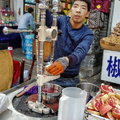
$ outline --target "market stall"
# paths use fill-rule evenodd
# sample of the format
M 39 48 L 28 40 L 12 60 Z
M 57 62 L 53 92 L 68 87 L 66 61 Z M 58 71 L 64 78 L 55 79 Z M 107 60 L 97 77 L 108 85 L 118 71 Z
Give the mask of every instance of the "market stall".
M 120 23 L 117 23 L 115 27 L 113 29 L 110 36 L 106 37 L 102 39 L 101 39 L 100 43 L 102 48 L 104 49 L 103 56 L 102 71 L 101 76 L 101 80 L 103 80 L 115 83 L 120 84 L 119 78 L 120 79 L 119 67 L 120 51 L 120 33 L 119 35 L 120 31 Z
M 86 111 L 88 112 L 87 114 L 91 113 L 93 115 L 87 115 L 89 116 L 88 119 L 93 120 L 99 119 L 101 120 L 105 119 L 105 120 L 109 119 L 112 120 L 116 120 L 120 118 L 119 114 L 120 108 L 119 104 L 120 102 L 120 95 L 119 86 L 118 89 L 113 88 L 111 85 L 107 85 L 101 84 L 101 92 L 96 96 L 92 99 L 91 99 L 87 105 Z M 119 67 L 120 49 L 120 33 L 119 35 L 120 29 L 120 23 L 117 23 L 116 25 L 111 32 L 111 35 L 107 37 L 105 37 L 100 40 L 100 44 L 103 50 L 103 57 L 102 64 L 101 79 L 102 81 L 106 81 L 112 83 L 120 84 L 120 76 L 119 71 L 120 71 Z
M 35 31 L 35 32 L 39 33 L 35 40 L 36 57 L 37 75 L 36 73 L 37 78 L 33 80 L 30 80 L 14 87 L 3 92 L 5 94 L 5 98 L 9 98 L 9 104 L 2 104 L 6 107 L 5 108 L 0 114 L 0 119 L 3 120 L 25 120 L 59 120 L 63 120 L 61 116 L 65 116 L 64 120 L 77 120 L 97 120 L 95 119 L 102 120 L 108 120 L 110 117 L 114 119 L 112 120 L 117 120 L 117 116 L 110 114 L 115 111 L 114 106 L 108 105 L 110 99 L 111 97 L 117 99 L 117 103 L 115 103 L 119 106 L 120 101 L 120 99 L 119 90 L 117 90 L 111 86 L 109 85 L 101 84 L 101 87 L 97 86 L 97 81 L 93 84 L 88 84 L 89 80 L 84 84 L 76 86 L 75 89 L 69 89 L 73 91 L 67 91 L 67 89 L 63 89 L 63 92 L 60 86 L 50 83 L 48 82 L 55 79 L 59 77 L 59 75 L 57 76 L 49 76 L 46 72 L 44 67 L 50 63 L 43 63 L 44 56 L 43 52 L 44 50 L 43 48 L 44 44 L 43 44 L 46 40 L 46 36 L 49 34 L 42 34 L 47 32 L 47 30 L 44 24 L 44 21 L 42 21 L 42 25 Z M 94 75 L 98 73 L 100 70 L 101 58 L 102 60 L 100 45 L 99 47 L 99 42 L 100 36 L 99 36 L 101 28 L 91 28 L 96 36 L 94 41 L 88 54 L 83 62 L 83 69 L 85 70 L 83 73 L 83 77 L 87 76 L 89 78 Z M 103 80 L 107 80 L 109 76 L 105 76 L 106 68 L 107 63 L 106 63 L 109 59 L 112 53 L 113 57 L 117 60 L 119 60 L 119 57 L 118 59 L 114 55 L 119 54 L 118 51 L 111 51 L 111 47 L 110 45 L 110 49 L 104 50 L 103 64 L 102 71 Z M 56 25 L 55 23 L 53 29 L 48 29 L 55 33 L 53 34 L 55 35 L 51 34 L 50 33 L 53 44 L 56 39 L 56 34 L 57 30 Z M 107 111 L 101 108 L 100 107 L 107 104 L 105 107 L 110 108 Z M 42 15 L 43 19 L 45 14 L 45 9 L 40 8 L 42 9 Z M 14 33 L 18 30 L 14 29 L 13 31 Z M 113 48 L 117 48 L 118 47 L 114 47 L 113 42 L 112 44 Z M 113 81 L 109 79 L 111 83 L 115 81 L 113 79 Z M 40 43 L 38 46 L 38 41 L 37 42 L 38 39 Z M 117 78 L 120 75 L 116 74 Z M 119 107 L 118 106 L 117 110 L 119 111 Z M 56 13 L 55 15 L 55 21 L 56 19 Z M 9 33 L 10 31 L 11 30 L 6 31 Z M 22 30 L 18 32 L 24 32 Z M 39 48 L 40 52 L 37 52 Z M 85 72 L 89 70 L 91 72 Z M 47 87 L 43 85 L 45 85 L 46 83 Z M 30 32 L 34 32 L 32 31 L 27 31 Z M 105 43 L 107 42 L 109 41 L 105 41 Z M 98 57 L 100 58 L 98 61 Z M 39 47 L 40 44 L 40 49 Z
M 17 29 L 17 25 L 15 20 L 14 17 L 13 9 L 12 11 L 11 8 L 10 8 L 8 3 L 7 5 L 7 1 L 4 1 L 2 5 L 1 3 L 2 8 L 1 6 L 0 11 L 0 43 L 8 43 L 8 45 L 14 48 L 20 48 L 21 46 L 21 39 L 19 33 L 14 33 L 6 35 L 3 34 L 3 29 L 5 26 L 11 29 Z
M 21 46 L 21 39 L 19 33 L 14 33 L 6 35 L 3 34 L 3 30 L 4 26 L 0 26 L 0 43 L 8 43 L 8 45 L 14 48 L 20 48 Z M 6 27 L 14 29 L 17 29 L 17 26 L 6 26 Z

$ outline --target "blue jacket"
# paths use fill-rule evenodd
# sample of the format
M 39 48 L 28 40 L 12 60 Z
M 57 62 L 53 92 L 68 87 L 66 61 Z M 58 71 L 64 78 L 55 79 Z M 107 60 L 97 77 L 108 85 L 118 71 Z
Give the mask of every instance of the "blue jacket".
M 28 25 L 30 25 L 31 29 L 34 29 L 34 20 L 33 15 L 29 13 L 24 13 L 26 14 L 22 15 L 18 24 L 18 29 L 28 29 Z
M 55 46 L 55 50 L 54 57 L 55 61 L 58 58 L 65 56 L 69 57 L 70 63 L 66 70 L 62 74 L 72 75 L 76 75 L 79 74 L 80 64 L 87 54 L 87 53 L 90 48 L 90 46 L 92 43 L 94 36 L 92 32 L 88 27 L 88 26 L 83 24 L 81 28 L 75 29 L 72 28 L 70 22 L 69 23 L 70 17 L 68 16 L 62 15 L 64 16 L 59 16 L 57 19 L 57 25 L 59 30 L 62 30 L 62 35 L 60 36 L 58 36 Z M 51 16 L 49 11 L 47 11 L 46 19 L 46 24 L 49 28 L 51 26 L 52 22 L 52 16 Z

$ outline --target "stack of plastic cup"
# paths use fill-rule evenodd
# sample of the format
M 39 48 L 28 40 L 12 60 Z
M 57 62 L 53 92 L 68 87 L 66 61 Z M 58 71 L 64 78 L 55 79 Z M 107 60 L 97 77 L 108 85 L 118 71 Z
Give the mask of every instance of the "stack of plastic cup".
M 33 59 L 33 55 L 32 52 L 33 54 L 33 50 L 32 46 L 33 42 L 34 34 L 29 34 L 31 35 L 26 35 L 25 39 L 26 53 L 26 58 L 32 60 Z

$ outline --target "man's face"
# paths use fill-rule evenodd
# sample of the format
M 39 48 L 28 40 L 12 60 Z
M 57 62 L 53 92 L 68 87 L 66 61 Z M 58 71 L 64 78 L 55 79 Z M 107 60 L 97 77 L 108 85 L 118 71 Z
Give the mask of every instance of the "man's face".
M 85 18 L 89 16 L 89 12 L 87 7 L 87 3 L 83 2 L 85 1 L 81 1 L 77 0 L 79 1 L 75 1 L 71 9 L 70 10 L 71 20 L 70 21 L 74 23 L 77 23 L 78 24 L 83 22 Z

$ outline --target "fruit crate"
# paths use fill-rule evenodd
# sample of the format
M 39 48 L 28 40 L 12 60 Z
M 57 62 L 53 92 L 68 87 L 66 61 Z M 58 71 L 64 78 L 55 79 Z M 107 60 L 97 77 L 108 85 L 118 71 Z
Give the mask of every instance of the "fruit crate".
M 100 90 L 97 95 L 96 93 L 96 96 L 95 96 L 86 104 L 85 109 L 84 119 L 82 120 L 113 120 L 113 119 L 109 119 L 101 116 L 90 113 L 86 111 L 89 103 L 97 97 L 101 92 Z M 114 89 L 115 92 L 120 94 L 120 90 L 118 89 Z M 115 120 L 120 120 L 120 119 L 114 119 Z

